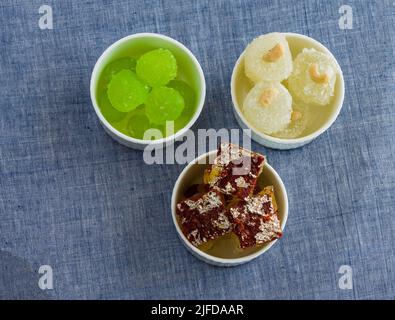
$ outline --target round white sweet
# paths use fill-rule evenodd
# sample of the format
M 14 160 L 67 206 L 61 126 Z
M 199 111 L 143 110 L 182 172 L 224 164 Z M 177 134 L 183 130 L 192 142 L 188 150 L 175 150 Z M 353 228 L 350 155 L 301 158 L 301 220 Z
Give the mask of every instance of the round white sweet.
M 257 130 L 266 134 L 271 134 L 277 132 L 286 128 L 291 121 L 292 105 L 292 97 L 286 88 L 280 83 L 272 83 L 263 81 L 257 84 L 252 88 L 245 98 L 242 111 L 247 121 Z
M 270 34 L 263 35 L 255 39 L 247 46 L 244 57 L 245 67 L 245 75 L 255 83 L 263 81 L 276 81 L 280 82 L 285 79 L 288 78 L 292 71 L 292 58 L 288 43 L 284 35 L 280 33 L 268 33 Z
M 324 53 L 313 49 L 305 49 L 295 58 L 293 71 L 288 80 L 288 88 L 292 95 L 305 103 L 319 105 L 327 105 L 334 94 L 334 91 L 336 79 L 336 69 L 332 61 L 331 57 Z
M 280 138 L 287 139 L 292 139 L 300 137 L 306 129 L 311 117 L 311 112 L 308 105 L 303 103 L 298 104 L 293 101 L 292 109 L 291 120 L 290 124 L 284 129 L 275 133 L 273 136 Z M 293 117 L 294 113 L 298 113 L 296 117 Z

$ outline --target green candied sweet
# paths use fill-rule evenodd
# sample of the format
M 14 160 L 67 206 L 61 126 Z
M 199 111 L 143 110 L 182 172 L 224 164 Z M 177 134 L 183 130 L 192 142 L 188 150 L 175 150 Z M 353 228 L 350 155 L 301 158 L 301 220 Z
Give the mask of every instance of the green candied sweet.
M 175 121 L 174 126 L 174 132 L 177 132 L 185 127 L 189 122 L 192 118 L 193 117 L 189 114 L 184 114 L 184 111 L 179 118 Z
M 166 133 L 165 126 L 161 125 L 157 125 L 157 124 L 150 123 L 150 130 L 154 130 L 151 132 L 155 134 L 149 138 L 151 139 L 149 140 L 157 140 L 166 137 Z M 158 134 L 158 130 L 161 133 L 159 134 Z M 155 131 L 156 129 L 157 131 Z
M 138 106 L 145 102 L 149 92 L 149 88 L 138 79 L 135 73 L 129 70 L 122 70 L 113 76 L 108 86 L 107 92 L 109 100 L 114 108 L 122 112 L 128 112 L 134 109 Z
M 128 113 L 121 112 L 114 108 L 110 102 L 108 98 L 107 93 L 103 90 L 98 97 L 98 104 L 101 112 L 105 118 L 105 119 L 111 123 L 115 123 L 121 121 L 127 114 Z
M 130 135 L 135 138 L 139 139 L 143 139 L 145 131 L 146 132 L 149 128 L 150 130 L 150 124 L 148 119 L 146 115 L 142 113 L 138 113 L 133 115 L 129 118 L 129 120 L 127 125 L 127 129 Z
M 103 89 L 105 89 L 114 75 L 123 69 L 135 71 L 136 65 L 136 59 L 129 57 L 125 57 L 113 61 L 108 64 L 103 70 L 101 75 L 100 84 Z
M 194 109 L 195 99 L 195 95 L 194 91 L 185 81 L 179 80 L 173 80 L 169 82 L 168 87 L 170 87 L 176 90 L 183 96 L 185 104 L 185 108 L 183 112 L 184 113 L 190 109 Z
M 185 103 L 185 107 L 180 117 L 176 119 L 174 124 L 175 132 L 179 131 L 187 125 L 192 118 L 195 112 L 195 94 L 193 90 L 185 81 L 179 80 L 173 80 L 169 82 L 168 86 L 176 90 L 183 96 Z
M 176 120 L 181 114 L 184 108 L 185 104 L 184 100 L 182 96 L 179 92 L 172 88 L 164 87 L 157 87 L 152 90 L 147 99 L 145 103 L 146 109 L 146 114 L 151 123 L 160 125 L 164 125 L 168 121 Z
M 177 62 L 173 54 L 167 49 L 160 48 L 148 52 L 144 54 L 138 59 L 136 67 L 136 72 L 139 78 L 143 80 L 148 84 L 153 87 L 163 86 L 167 84 L 170 80 L 174 79 L 177 75 Z

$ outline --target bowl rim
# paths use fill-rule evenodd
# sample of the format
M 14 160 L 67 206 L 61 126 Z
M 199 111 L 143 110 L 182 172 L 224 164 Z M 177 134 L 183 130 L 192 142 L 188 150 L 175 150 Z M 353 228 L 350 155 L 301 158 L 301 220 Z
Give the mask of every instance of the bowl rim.
M 178 235 L 182 240 L 183 243 L 195 254 L 203 258 L 204 261 L 209 260 L 207 261 L 213 262 L 217 265 L 238 265 L 253 260 L 270 249 L 279 239 L 275 239 L 259 250 L 249 255 L 239 258 L 220 258 L 207 254 L 191 244 L 184 235 L 179 225 L 177 220 L 176 207 L 177 203 L 176 199 L 179 191 L 181 181 L 188 173 L 192 166 L 200 162 L 202 159 L 207 158 L 216 154 L 217 150 L 213 150 L 199 156 L 189 163 L 181 172 L 176 181 L 172 192 L 171 205 L 172 217 L 173 223 L 177 231 Z M 288 216 L 288 198 L 285 186 L 280 176 L 266 160 L 264 165 L 275 177 L 279 184 L 284 197 L 284 217 L 281 221 L 281 229 L 284 231 Z
M 91 101 L 97 116 L 104 125 L 111 133 L 120 138 L 129 142 L 139 145 L 153 145 L 171 142 L 184 135 L 186 131 L 192 127 L 202 112 L 204 105 L 206 93 L 206 83 L 203 70 L 197 59 L 191 51 L 184 45 L 180 42 L 166 35 L 155 33 L 143 32 L 145 33 L 138 33 L 126 36 L 112 43 L 99 57 L 95 64 L 91 74 L 90 85 L 90 93 Z M 144 140 L 131 137 L 115 129 L 105 118 L 101 112 L 96 100 L 95 83 L 100 74 L 98 70 L 103 63 L 104 59 L 118 47 L 126 42 L 145 37 L 150 38 L 156 38 L 167 41 L 175 45 L 185 52 L 192 61 L 196 68 L 201 86 L 200 99 L 197 104 L 197 108 L 191 120 L 182 129 L 170 136 L 155 140 Z
M 264 133 L 260 132 L 252 127 L 246 119 L 241 111 L 241 109 L 237 102 L 235 90 L 236 86 L 236 72 L 243 58 L 244 58 L 245 50 L 241 53 L 234 66 L 231 78 L 231 96 L 233 108 L 237 115 L 250 130 L 261 139 L 276 143 L 276 144 L 291 145 L 310 142 L 330 128 L 337 118 L 343 106 L 345 91 L 345 84 L 342 70 L 337 60 L 330 50 L 320 42 L 308 36 L 302 34 L 289 32 L 280 32 L 286 37 L 291 37 L 303 39 L 313 43 L 332 58 L 335 63 L 335 65 L 338 70 L 341 88 L 340 93 L 339 102 L 336 106 L 336 109 L 332 116 L 317 130 L 305 136 L 297 138 L 287 139 L 273 137 Z

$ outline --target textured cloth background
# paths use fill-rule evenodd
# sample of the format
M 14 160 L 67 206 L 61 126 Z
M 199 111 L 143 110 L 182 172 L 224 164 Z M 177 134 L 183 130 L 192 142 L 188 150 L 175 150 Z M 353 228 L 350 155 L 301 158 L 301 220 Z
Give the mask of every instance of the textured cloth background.
M 393 1 L 346 1 L 353 8 L 354 24 L 352 30 L 341 30 L 338 25 L 340 1 L 211 1 L 130 1 L 46 1 L 26 1 L 2 0 L 0 6 L 0 298 L 146 298 L 317 299 L 395 298 L 395 184 L 394 153 L 395 116 L 394 95 L 395 86 L 394 45 L 395 5 Z M 233 66 L 240 53 L 255 36 L 272 31 L 295 32 L 305 34 L 319 40 L 333 52 L 343 69 L 346 86 L 346 96 L 340 116 L 331 128 L 311 144 L 297 150 L 285 151 L 269 150 L 253 142 L 253 150 L 264 153 L 283 179 L 288 191 L 290 210 L 284 237 L 268 252 L 249 264 L 229 269 L 213 267 L 201 262 L 189 254 L 177 237 L 170 213 L 171 191 L 183 165 L 144 165 L 141 152 L 126 148 L 113 141 L 101 127 L 91 105 L 89 94 L 90 73 L 99 55 L 112 43 L 122 37 L 139 32 L 156 32 L 166 34 L 184 43 L 200 60 L 207 82 L 207 96 L 204 109 L 194 128 L 239 128 L 231 111 L 230 79 Z M 39 265 L 50 264 L 54 272 L 54 290 L 41 291 L 37 286 Z M 40 30 L 38 8 L 43 4 L 52 5 L 54 19 L 54 30 Z M 339 267 L 344 264 L 353 267 L 353 290 L 339 290 Z

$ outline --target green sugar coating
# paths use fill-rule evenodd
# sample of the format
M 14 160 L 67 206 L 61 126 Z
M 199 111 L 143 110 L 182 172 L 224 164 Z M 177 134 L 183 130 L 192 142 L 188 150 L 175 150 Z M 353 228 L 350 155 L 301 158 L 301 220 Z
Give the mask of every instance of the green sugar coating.
M 182 115 L 175 121 L 174 126 L 174 132 L 177 132 L 182 129 L 188 124 L 192 117 L 191 115 L 182 113 Z
M 141 104 L 145 102 L 149 92 L 149 88 L 141 82 L 140 82 L 135 73 L 130 70 L 122 70 L 115 74 L 110 81 L 107 92 L 109 100 L 114 108 L 116 108 L 118 111 L 125 112 L 131 111 Z
M 157 87 L 152 90 L 147 99 L 145 104 L 146 108 L 146 114 L 151 123 L 160 125 L 164 125 L 167 121 L 176 120 L 181 114 L 184 108 L 185 104 L 184 100 L 182 96 L 179 92 L 172 88 L 164 87 Z
M 166 49 L 160 48 L 148 52 L 143 55 L 138 59 L 136 67 L 136 72 L 138 76 L 148 84 L 153 87 L 163 86 L 167 84 L 170 80 L 174 79 L 177 75 L 177 63 L 176 59 L 172 53 Z
M 184 113 L 189 109 L 194 109 L 195 99 L 195 94 L 193 90 L 185 81 L 179 80 L 173 80 L 169 82 L 168 87 L 172 88 L 176 90 L 181 94 L 184 99 L 185 105 L 185 109 L 183 113 Z
M 180 117 L 175 121 L 174 126 L 175 132 L 179 131 L 187 125 L 193 116 L 195 112 L 195 94 L 193 90 L 185 81 L 179 80 L 173 80 L 169 82 L 168 87 L 174 88 L 176 90 L 184 97 L 185 107 Z
M 108 85 L 113 76 L 120 71 L 124 69 L 135 71 L 136 65 L 136 59 L 129 57 L 124 57 L 126 58 L 121 58 L 113 61 L 108 64 L 104 69 L 102 72 L 101 79 L 100 78 L 101 83 L 100 84 L 102 88 L 107 88 Z
M 121 112 L 114 108 L 110 102 L 107 95 L 106 91 L 102 91 L 104 92 L 101 92 L 98 98 L 98 102 L 101 112 L 108 122 L 112 123 L 113 122 L 115 123 L 121 121 L 127 114 L 128 113 Z
M 135 138 L 139 139 L 143 139 L 145 131 L 151 128 L 149 121 L 147 117 L 144 113 L 138 113 L 133 115 L 129 118 L 129 120 L 127 126 L 127 130 L 130 135 Z

